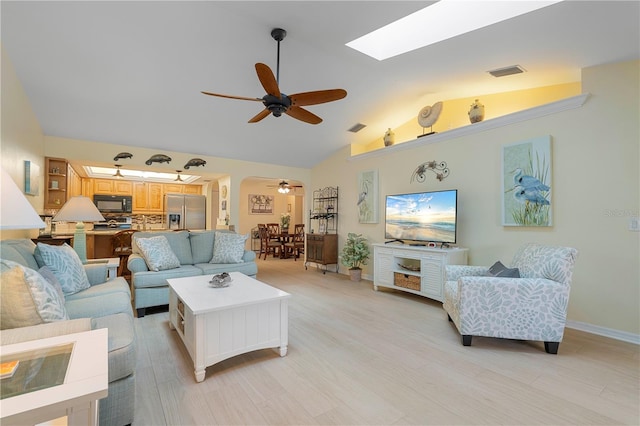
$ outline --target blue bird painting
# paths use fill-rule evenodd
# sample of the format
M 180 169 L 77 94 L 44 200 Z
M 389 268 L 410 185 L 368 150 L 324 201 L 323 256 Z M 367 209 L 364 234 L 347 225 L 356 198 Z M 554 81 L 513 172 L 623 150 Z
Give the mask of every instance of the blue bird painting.
M 514 198 L 520 202 L 525 204 L 532 203 L 542 205 L 549 205 L 550 203 L 543 194 L 539 190 L 533 189 L 528 189 L 519 185 L 514 188 Z
M 545 191 L 549 191 L 550 187 L 544 184 L 538 179 L 532 176 L 524 175 L 522 169 L 518 168 L 513 171 L 514 175 L 514 185 L 523 187 L 525 189 L 530 190 Z

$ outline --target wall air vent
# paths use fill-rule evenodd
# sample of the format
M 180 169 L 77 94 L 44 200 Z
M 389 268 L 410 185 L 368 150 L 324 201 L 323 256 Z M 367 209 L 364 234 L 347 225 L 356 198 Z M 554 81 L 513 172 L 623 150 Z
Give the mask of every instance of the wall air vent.
M 347 130 L 350 132 L 356 133 L 366 127 L 366 125 L 361 123 L 358 123 L 356 124 Z
M 488 71 L 488 73 L 495 77 L 502 77 L 510 75 L 522 73 L 526 71 L 525 69 L 518 65 L 512 65 L 514 66 L 510 66 L 492 70 Z

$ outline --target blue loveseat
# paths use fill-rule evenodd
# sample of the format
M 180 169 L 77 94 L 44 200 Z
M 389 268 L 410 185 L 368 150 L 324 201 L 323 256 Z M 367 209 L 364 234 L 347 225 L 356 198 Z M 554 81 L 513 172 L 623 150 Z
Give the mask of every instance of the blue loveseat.
M 242 262 L 232 263 L 210 263 L 214 254 L 216 234 L 229 231 L 185 231 L 176 231 L 137 232 L 132 235 L 132 254 L 128 257 L 127 265 L 131 273 L 131 278 L 134 291 L 134 302 L 138 317 L 144 317 L 146 308 L 165 305 L 169 304 L 169 291 L 167 279 L 202 275 L 214 275 L 219 273 L 236 271 L 252 277 L 256 277 L 257 271 L 256 256 L 255 252 L 243 249 Z M 151 271 L 136 241 L 141 238 L 149 238 L 163 236 L 167 239 L 172 251 L 180 262 L 180 267 L 156 271 Z

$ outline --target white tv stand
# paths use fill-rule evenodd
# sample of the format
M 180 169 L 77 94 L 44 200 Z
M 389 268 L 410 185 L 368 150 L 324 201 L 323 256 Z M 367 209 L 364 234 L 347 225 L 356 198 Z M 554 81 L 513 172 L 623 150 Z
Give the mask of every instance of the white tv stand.
M 394 243 L 388 244 L 377 243 L 373 244 L 374 250 L 374 290 L 378 291 L 378 287 L 387 287 L 416 294 L 443 302 L 443 290 L 445 279 L 445 266 L 451 264 L 466 265 L 468 248 L 437 248 L 422 246 L 413 246 Z

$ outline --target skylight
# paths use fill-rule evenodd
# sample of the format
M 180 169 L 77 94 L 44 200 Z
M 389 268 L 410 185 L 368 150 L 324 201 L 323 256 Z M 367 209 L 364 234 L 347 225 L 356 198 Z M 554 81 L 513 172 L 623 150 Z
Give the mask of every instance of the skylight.
M 376 59 L 383 60 L 485 27 L 563 1 L 559 0 L 522 1 L 508 0 L 489 1 L 441 0 L 436 3 L 369 33 L 346 44 L 350 47 Z
M 123 180 L 139 180 L 152 181 L 166 183 L 170 183 L 175 182 L 179 174 L 181 178 L 182 183 L 191 183 L 198 179 L 200 176 L 191 175 L 180 173 L 171 173 L 133 170 L 119 168 Z M 83 166 L 88 176 L 92 178 L 100 178 L 115 179 L 115 176 L 117 169 L 113 168 L 89 166 Z

